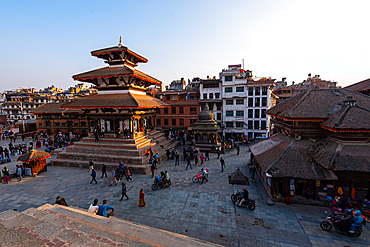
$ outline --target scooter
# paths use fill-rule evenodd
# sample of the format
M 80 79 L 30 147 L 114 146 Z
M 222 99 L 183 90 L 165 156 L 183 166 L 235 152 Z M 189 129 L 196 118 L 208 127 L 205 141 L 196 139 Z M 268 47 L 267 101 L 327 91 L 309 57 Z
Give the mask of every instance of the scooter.
M 362 228 L 362 226 L 356 226 L 355 229 L 354 233 L 350 233 L 349 231 L 351 224 L 343 224 L 343 223 L 339 215 L 329 215 L 331 216 L 327 216 L 326 219 L 321 222 L 320 225 L 321 228 L 326 231 L 330 231 L 333 228 L 338 232 L 342 234 L 349 235 L 347 236 L 359 237 L 363 231 Z

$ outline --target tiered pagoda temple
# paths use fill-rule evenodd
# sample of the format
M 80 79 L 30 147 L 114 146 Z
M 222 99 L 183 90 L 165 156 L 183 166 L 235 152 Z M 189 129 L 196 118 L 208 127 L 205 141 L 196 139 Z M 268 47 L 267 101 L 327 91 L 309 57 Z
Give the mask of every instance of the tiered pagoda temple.
M 151 147 L 153 152 L 162 155 L 166 149 L 176 147 L 177 142 L 165 138 L 163 133 L 153 131 L 156 109 L 163 107 L 169 107 L 169 105 L 156 98 L 150 96 L 146 94 L 147 87 L 153 85 L 162 85 L 160 81 L 136 69 L 139 63 L 146 63 L 148 60 L 124 46 L 121 37 L 119 44 L 113 47 L 92 51 L 90 55 L 104 59 L 108 66 L 72 76 L 74 80 L 95 84 L 98 93 L 63 105 L 62 109 L 78 109 L 84 111 L 88 120 L 89 132 L 88 137 L 58 155 L 58 159 L 54 163 L 58 165 L 79 166 L 87 166 L 87 162 L 90 158 L 96 163 L 104 163 L 108 165 L 117 165 L 119 161 L 129 165 L 137 172 L 144 173 L 149 172 L 148 161 L 149 157 L 145 156 L 145 150 Z M 99 131 L 99 142 L 94 142 L 94 129 Z M 116 137 L 118 128 L 122 133 Z
M 108 135 L 105 136 L 113 136 L 115 131 L 119 128 L 123 131 L 124 129 L 129 130 L 131 136 L 137 137 L 142 136 L 144 130 L 151 129 L 154 125 L 155 112 L 157 108 L 164 107 L 168 107 L 168 105 L 156 98 L 146 95 L 146 88 L 151 85 L 162 85 L 160 81 L 136 69 L 139 63 L 146 63 L 148 60 L 125 47 L 122 43 L 121 37 L 118 46 L 92 51 L 90 55 L 103 59 L 109 66 L 86 72 L 72 76 L 74 80 L 95 84 L 98 91 L 98 94 L 80 99 L 65 105 L 60 108 L 71 109 L 80 109 L 86 112 L 89 122 L 89 132 L 91 137 L 95 128 Z

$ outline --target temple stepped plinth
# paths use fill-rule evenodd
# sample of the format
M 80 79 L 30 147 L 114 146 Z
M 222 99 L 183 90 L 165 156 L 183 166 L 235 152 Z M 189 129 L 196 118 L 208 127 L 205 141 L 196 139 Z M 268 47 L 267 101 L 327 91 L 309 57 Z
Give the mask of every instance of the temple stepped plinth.
M 103 163 L 107 165 L 107 169 L 118 166 L 119 162 L 123 162 L 124 165 L 129 165 L 134 173 L 139 174 L 145 174 L 150 173 L 149 156 L 145 156 L 145 151 L 151 147 L 154 154 L 158 152 L 162 159 L 165 159 L 165 150 L 179 147 L 179 142 L 172 139 L 167 139 L 162 132 L 152 131 L 146 136 L 135 139 L 109 138 L 100 138 L 98 142 L 94 142 L 94 138 L 87 137 L 83 138 L 81 142 L 76 142 L 74 146 L 67 147 L 65 151 L 59 153 L 57 159 L 52 161 L 52 165 L 88 168 L 90 158 L 94 163 L 94 167 L 99 170 Z

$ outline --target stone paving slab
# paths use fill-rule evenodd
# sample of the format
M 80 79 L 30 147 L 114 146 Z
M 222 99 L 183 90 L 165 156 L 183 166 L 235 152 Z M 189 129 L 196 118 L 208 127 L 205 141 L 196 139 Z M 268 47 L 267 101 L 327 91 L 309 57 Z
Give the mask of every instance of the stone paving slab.
M 223 174 L 216 154 L 210 154 L 211 160 L 206 162 L 204 166 L 210 169 L 209 182 L 203 184 L 191 182 L 191 178 L 199 171 L 200 166 L 195 166 L 191 169 L 185 170 L 186 163 L 180 158 L 180 166 L 174 166 L 174 161 L 162 161 L 160 169 L 155 172 L 157 176 L 161 170 L 168 169 L 172 182 L 172 187 L 151 191 L 152 178 L 148 175 L 133 175 L 134 182 L 127 182 L 129 200 L 120 201 L 120 186 L 107 187 L 110 183 L 110 171 L 107 178 L 100 178 L 101 174 L 98 170 L 98 184 L 89 184 L 91 178 L 87 169 L 70 168 L 49 166 L 47 172 L 40 175 L 36 178 L 26 177 L 20 182 L 13 181 L 8 185 L 0 184 L 3 193 L 0 194 L 1 212 L 10 209 L 24 210 L 31 207 L 36 208 L 46 203 L 54 204 L 56 196 L 63 196 L 69 205 L 86 209 L 95 198 L 99 199 L 99 206 L 103 199 L 107 199 L 109 205 L 115 206 L 116 212 L 115 218 L 122 219 L 144 225 L 185 235 L 228 246 L 243 246 L 255 244 L 259 246 L 322 246 L 335 244 L 339 246 L 350 245 L 370 246 L 369 225 L 365 226 L 363 235 L 357 238 L 341 235 L 333 231 L 325 232 L 318 225 L 322 221 L 331 209 L 324 207 L 276 203 L 272 207 L 266 204 L 267 194 L 258 178 L 248 186 L 228 184 L 228 175 L 238 167 L 249 179 L 247 163 L 250 157 L 246 147 L 242 147 L 239 157 L 233 152 L 223 155 L 227 167 Z M 235 207 L 230 199 L 230 194 L 247 186 L 251 198 L 258 200 L 258 206 L 254 212 L 247 209 Z M 142 208 L 137 207 L 140 188 L 144 189 L 147 206 Z M 0 214 L 0 220 L 5 217 L 15 217 L 16 211 L 9 216 Z M 89 227 L 81 227 L 81 231 L 90 231 Z

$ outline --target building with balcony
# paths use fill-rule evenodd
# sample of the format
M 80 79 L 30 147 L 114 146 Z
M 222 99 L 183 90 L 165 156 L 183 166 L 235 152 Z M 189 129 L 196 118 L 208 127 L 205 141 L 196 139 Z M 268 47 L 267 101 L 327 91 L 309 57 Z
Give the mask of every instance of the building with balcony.
M 220 127 L 222 123 L 222 107 L 223 103 L 222 96 L 222 83 L 221 79 L 215 79 L 217 78 L 209 79 L 211 78 L 204 79 L 194 78 L 193 81 L 198 81 L 199 83 L 200 101 L 200 112 L 204 109 L 207 104 L 210 111 L 212 111 L 215 117 L 214 119 Z
M 229 65 L 228 70 L 223 70 L 220 75 L 222 86 L 222 99 L 223 103 L 222 108 L 223 113 L 222 126 L 225 139 L 231 138 L 236 140 L 240 140 L 246 137 L 249 139 L 267 137 L 269 132 L 269 118 L 266 114 L 267 109 L 273 106 L 274 102 L 271 89 L 274 82 L 271 78 L 252 79 L 252 71 L 241 69 L 241 65 Z

